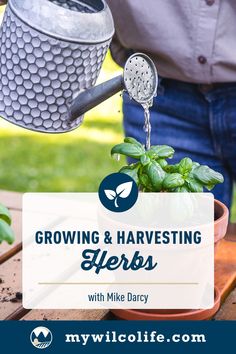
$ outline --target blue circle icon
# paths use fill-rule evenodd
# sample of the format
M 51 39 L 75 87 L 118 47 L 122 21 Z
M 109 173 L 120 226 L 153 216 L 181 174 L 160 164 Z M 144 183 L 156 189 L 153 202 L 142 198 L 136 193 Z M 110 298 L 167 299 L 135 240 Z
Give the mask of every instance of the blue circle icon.
M 37 348 L 38 349 L 45 349 L 51 345 L 53 338 L 51 331 L 47 328 L 42 326 L 38 326 L 40 327 L 36 327 L 31 333 L 30 336 L 30 340 L 33 346 Z
M 129 176 L 123 173 L 114 173 L 107 176 L 101 183 L 98 191 L 100 200 L 104 207 L 109 210 L 115 212 L 123 212 L 129 210 L 136 203 L 138 196 L 138 189 L 137 185 L 133 179 Z

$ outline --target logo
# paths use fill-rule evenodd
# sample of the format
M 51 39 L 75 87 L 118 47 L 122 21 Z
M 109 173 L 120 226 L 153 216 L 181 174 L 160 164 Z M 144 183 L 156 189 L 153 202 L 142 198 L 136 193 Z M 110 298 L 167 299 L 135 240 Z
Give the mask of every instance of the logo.
M 44 327 L 37 327 L 31 332 L 30 337 L 30 338 L 32 345 L 39 349 L 44 349 L 50 346 L 52 342 L 53 338 L 51 331 L 48 328 Z
M 128 210 L 136 203 L 138 196 L 138 189 L 137 185 L 133 179 L 129 176 L 123 173 L 113 173 L 105 178 L 100 185 L 99 190 L 99 197 L 101 202 L 105 208 L 111 211 L 116 212 L 123 212 Z

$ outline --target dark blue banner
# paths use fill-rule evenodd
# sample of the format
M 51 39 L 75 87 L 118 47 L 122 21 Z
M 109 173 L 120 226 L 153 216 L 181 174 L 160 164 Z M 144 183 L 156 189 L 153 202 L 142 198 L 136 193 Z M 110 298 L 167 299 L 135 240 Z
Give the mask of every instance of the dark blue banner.
M 1 352 L 4 353 L 64 353 L 68 354 L 79 353 L 94 353 L 99 352 L 113 354 L 124 352 L 124 354 L 136 352 L 161 353 L 207 353 L 213 351 L 216 353 L 223 353 L 230 348 L 235 347 L 236 321 L 228 322 L 221 321 L 217 322 L 213 321 L 203 322 L 175 322 L 113 321 L 101 321 L 97 322 L 91 321 L 10 321 L 3 322 L 0 322 L 0 330 Z

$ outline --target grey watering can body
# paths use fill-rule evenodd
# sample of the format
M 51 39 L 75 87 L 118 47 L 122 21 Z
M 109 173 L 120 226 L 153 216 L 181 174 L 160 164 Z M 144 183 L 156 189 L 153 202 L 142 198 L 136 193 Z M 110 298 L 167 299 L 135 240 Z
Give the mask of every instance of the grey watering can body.
M 13 123 L 28 129 L 44 132 L 55 133 L 66 132 L 76 128 L 81 124 L 83 117 L 70 118 L 70 110 L 73 100 L 82 92 L 95 84 L 114 32 L 113 20 L 109 9 L 104 0 L 86 0 L 82 1 L 72 0 L 9 0 L 4 17 L 0 32 L 0 116 Z
M 114 25 L 111 13 L 104 0 L 9 0 L 0 31 L 0 116 L 17 125 L 35 131 L 50 133 L 63 133 L 74 129 L 80 125 L 86 112 L 121 90 L 126 89 L 131 97 L 144 106 L 150 103 L 156 94 L 157 84 L 157 74 L 155 66 L 149 57 L 141 53 L 134 54 L 128 59 L 124 69 L 124 74 L 94 87 L 114 32 Z

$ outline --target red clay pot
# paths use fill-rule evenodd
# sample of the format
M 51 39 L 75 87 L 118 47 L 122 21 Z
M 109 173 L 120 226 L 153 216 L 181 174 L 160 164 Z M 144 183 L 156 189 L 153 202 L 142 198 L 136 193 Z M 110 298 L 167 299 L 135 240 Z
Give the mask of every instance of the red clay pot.
M 125 320 L 149 320 L 170 321 L 183 320 L 181 321 L 188 320 L 210 320 L 219 309 L 220 305 L 220 294 L 219 290 L 215 287 L 215 301 L 213 309 L 201 310 L 167 310 L 156 310 L 152 312 L 145 312 L 145 310 L 126 310 L 128 309 L 120 310 L 112 310 L 113 314 L 119 318 Z
M 228 225 L 229 215 L 229 211 L 227 207 L 221 202 L 217 200 L 215 200 L 214 205 L 215 213 L 214 232 L 214 238 L 215 244 L 221 240 L 226 234 Z
M 220 306 L 220 295 L 219 290 L 215 287 L 215 302 L 213 308 L 205 310 L 164 310 L 157 309 L 149 310 L 129 310 L 125 309 L 121 310 L 111 310 L 112 313 L 119 318 L 125 320 L 206 320 L 211 319 L 218 310 Z M 214 206 L 215 212 L 214 231 L 214 235 L 215 249 L 218 242 L 223 239 L 226 233 L 228 224 L 229 214 L 228 208 L 221 202 L 215 199 Z

